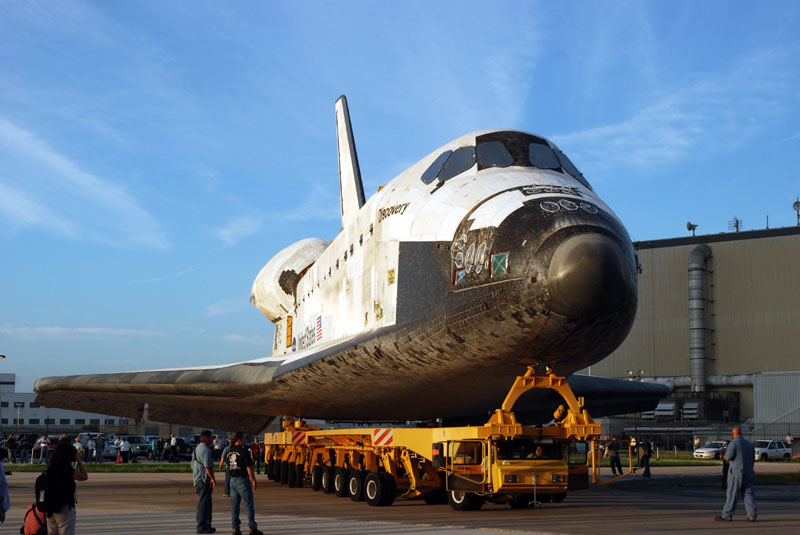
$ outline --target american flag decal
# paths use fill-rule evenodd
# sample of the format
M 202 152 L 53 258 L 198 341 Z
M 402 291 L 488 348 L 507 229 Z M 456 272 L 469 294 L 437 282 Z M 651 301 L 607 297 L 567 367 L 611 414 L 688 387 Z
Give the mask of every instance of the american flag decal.
M 317 317 L 316 322 L 316 341 L 320 341 L 322 337 L 322 332 L 321 315 Z

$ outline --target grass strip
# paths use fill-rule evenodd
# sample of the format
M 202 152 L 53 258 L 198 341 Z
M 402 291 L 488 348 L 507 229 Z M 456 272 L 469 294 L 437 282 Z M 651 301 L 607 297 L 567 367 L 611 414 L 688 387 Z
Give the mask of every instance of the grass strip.
M 92 473 L 99 473 L 103 472 L 112 473 L 182 473 L 191 472 L 191 467 L 189 463 L 138 463 L 118 464 L 117 463 L 85 463 L 86 471 Z M 46 465 L 42 464 L 15 464 L 13 465 L 4 465 L 5 469 L 10 472 L 29 472 L 40 473 L 46 469 Z

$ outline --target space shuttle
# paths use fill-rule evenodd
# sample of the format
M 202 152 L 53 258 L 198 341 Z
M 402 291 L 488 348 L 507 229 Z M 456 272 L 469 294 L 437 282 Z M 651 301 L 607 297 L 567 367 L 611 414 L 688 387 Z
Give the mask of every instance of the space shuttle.
M 631 328 L 637 305 L 637 263 L 631 240 L 622 222 L 595 192 L 581 172 L 554 143 L 539 135 L 505 128 L 468 133 L 430 153 L 366 199 L 346 98 L 342 95 L 335 104 L 342 229 L 332 241 L 311 237 L 288 246 L 266 263 L 252 285 L 250 301 L 275 325 L 270 357 L 217 366 L 39 378 L 35 388 L 39 405 L 83 410 L 197 426 L 258 432 L 278 416 L 366 422 L 390 422 L 435 419 L 448 423 L 481 423 L 503 400 L 515 377 L 532 365 L 548 368 L 565 377 L 594 417 L 653 409 L 670 387 L 574 373 L 604 359 L 621 344 Z M 520 398 L 514 409 L 518 419 L 526 423 L 548 422 L 559 402 L 554 393 L 533 391 Z

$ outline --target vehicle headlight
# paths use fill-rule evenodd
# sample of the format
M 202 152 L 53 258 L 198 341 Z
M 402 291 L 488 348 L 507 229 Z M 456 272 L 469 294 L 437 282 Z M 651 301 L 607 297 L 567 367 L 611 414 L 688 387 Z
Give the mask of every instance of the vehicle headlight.
M 519 475 L 517 474 L 504 474 L 503 478 L 503 482 L 506 483 L 519 483 Z
M 552 482 L 557 483 L 563 483 L 565 480 L 565 476 L 562 474 L 552 474 L 551 478 Z

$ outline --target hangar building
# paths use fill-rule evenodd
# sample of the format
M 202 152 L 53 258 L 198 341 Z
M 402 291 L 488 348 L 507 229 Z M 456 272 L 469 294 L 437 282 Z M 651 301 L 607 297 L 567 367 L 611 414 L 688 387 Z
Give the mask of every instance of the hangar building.
M 720 435 L 733 423 L 745 424 L 744 432 L 755 438 L 781 438 L 788 432 L 797 437 L 800 432 L 800 230 L 799 226 L 649 241 L 634 243 L 640 268 L 638 310 L 630 335 L 617 350 L 601 362 L 581 372 L 605 376 L 666 383 L 674 387 L 673 394 L 654 411 L 636 416 L 639 431 L 648 428 L 656 434 L 667 429 L 690 434 L 706 428 L 707 436 Z

